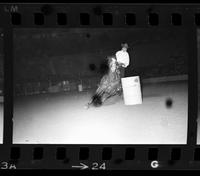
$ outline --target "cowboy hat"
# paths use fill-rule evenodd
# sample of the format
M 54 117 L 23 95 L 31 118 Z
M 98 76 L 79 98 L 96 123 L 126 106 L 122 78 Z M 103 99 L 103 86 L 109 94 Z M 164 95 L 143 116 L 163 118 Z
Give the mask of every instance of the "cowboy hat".
M 126 43 L 122 43 L 121 45 L 122 49 L 123 47 L 128 48 L 129 48 L 128 44 Z

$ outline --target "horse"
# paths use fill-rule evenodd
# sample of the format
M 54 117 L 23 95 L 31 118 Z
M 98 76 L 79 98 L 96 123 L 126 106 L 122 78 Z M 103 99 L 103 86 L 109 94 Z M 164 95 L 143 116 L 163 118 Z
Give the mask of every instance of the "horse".
M 105 101 L 112 97 L 116 95 L 119 95 L 119 97 L 122 93 L 121 79 L 120 72 L 120 66 L 118 62 L 117 61 L 115 56 L 111 56 L 107 57 L 108 68 L 108 72 L 103 76 L 99 84 L 98 83 L 98 87 L 87 106 L 88 109 L 91 105 L 98 107 L 102 106 Z

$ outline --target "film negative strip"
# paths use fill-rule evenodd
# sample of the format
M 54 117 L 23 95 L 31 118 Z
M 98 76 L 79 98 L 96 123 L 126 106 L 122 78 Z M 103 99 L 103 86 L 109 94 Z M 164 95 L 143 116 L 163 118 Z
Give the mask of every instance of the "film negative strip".
M 58 169 L 81 170 L 156 170 L 173 169 L 195 170 L 200 168 L 200 117 L 198 100 L 200 87 L 200 79 L 198 71 L 200 67 L 199 57 L 200 47 L 200 16 L 199 5 L 177 5 L 112 4 L 0 4 L 0 100 L 0 169 Z

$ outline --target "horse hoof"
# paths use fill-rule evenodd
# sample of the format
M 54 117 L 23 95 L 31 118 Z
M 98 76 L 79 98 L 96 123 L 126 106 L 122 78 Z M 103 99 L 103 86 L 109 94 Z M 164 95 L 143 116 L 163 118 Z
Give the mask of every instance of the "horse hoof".
M 84 106 L 84 109 L 89 109 L 89 107 L 88 106 Z
M 84 106 L 85 109 L 89 109 L 89 104 L 88 104 Z

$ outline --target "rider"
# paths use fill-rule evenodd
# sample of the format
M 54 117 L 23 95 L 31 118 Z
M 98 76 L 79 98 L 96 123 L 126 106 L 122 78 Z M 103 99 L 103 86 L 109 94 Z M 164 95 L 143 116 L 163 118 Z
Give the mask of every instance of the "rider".
M 122 43 L 121 45 L 122 49 L 119 51 L 117 51 L 115 55 L 116 55 L 117 62 L 119 63 L 120 67 L 119 66 L 120 72 L 120 74 L 121 78 L 125 77 L 125 68 L 129 65 L 130 61 L 129 55 L 127 51 L 128 47 L 129 48 L 127 43 Z

